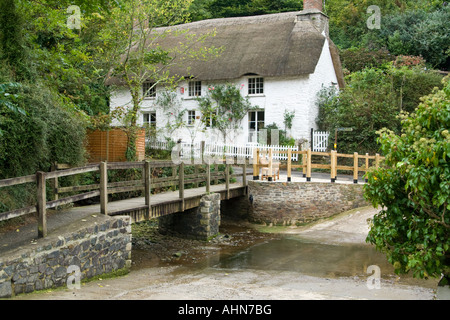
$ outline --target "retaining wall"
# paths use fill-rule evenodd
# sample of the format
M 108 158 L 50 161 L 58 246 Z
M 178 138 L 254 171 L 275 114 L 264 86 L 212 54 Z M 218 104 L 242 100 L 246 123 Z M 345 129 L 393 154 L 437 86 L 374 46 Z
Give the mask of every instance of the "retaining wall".
M 38 240 L 0 257 L 0 298 L 10 297 L 22 293 L 27 293 L 37 290 L 66 286 L 68 282 L 68 277 L 75 277 L 74 279 L 82 280 L 130 267 L 131 263 L 131 231 L 130 218 L 126 216 L 109 217 L 100 215 L 95 218 L 85 219 L 78 223 L 82 225 L 72 230 L 76 231 L 53 232 L 59 235 L 50 235 L 46 238 Z
M 273 224 L 287 224 L 292 225 L 306 223 L 335 215 L 341 212 L 368 205 L 363 195 L 363 185 L 332 183 L 302 182 L 287 182 L 289 183 L 275 182 L 248 181 L 248 192 L 250 203 L 250 216 L 253 221 L 262 223 Z

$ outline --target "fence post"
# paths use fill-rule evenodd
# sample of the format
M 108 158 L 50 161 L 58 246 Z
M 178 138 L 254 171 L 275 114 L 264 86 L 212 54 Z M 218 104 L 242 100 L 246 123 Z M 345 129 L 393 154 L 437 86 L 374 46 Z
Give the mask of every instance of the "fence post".
M 380 159 L 380 155 L 377 153 L 375 156 L 375 166 L 377 170 L 379 167 Z
M 336 179 L 336 171 L 337 161 L 336 152 L 333 150 L 331 150 L 330 165 L 331 163 L 330 173 L 331 183 L 335 183 Z
M 184 212 L 185 211 L 184 192 L 184 164 L 182 161 L 179 165 L 179 197 L 181 200 L 181 207 L 180 211 Z
M 107 162 L 101 162 L 100 165 L 100 204 L 101 214 L 107 215 L 108 190 L 107 189 L 108 180 L 107 171 Z
M 302 156 L 302 166 L 303 164 L 302 171 L 304 179 L 306 177 L 306 173 L 307 169 L 305 165 L 306 165 L 307 154 L 303 153 Z M 302 150 L 303 152 L 303 149 Z
M 287 156 L 288 154 L 287 165 L 287 182 L 291 182 L 291 164 L 292 152 L 291 148 L 288 148 L 288 152 Z
M 307 171 L 306 175 L 306 179 L 309 183 L 311 180 L 311 167 L 312 163 L 311 162 L 311 148 L 308 148 L 307 153 L 307 166 L 306 171 Z
M 209 193 L 210 193 L 211 177 L 211 169 L 209 161 L 209 158 L 206 162 L 206 192 Z
M 150 163 L 147 159 L 144 163 L 144 174 L 145 194 L 145 205 L 147 206 L 146 210 L 145 214 L 146 212 L 145 220 L 149 220 L 149 218 L 151 214 L 151 201 L 150 203 L 151 197 L 151 170 Z
M 272 181 L 273 179 L 273 171 L 272 167 L 273 163 L 273 150 L 271 147 L 269 150 L 269 162 L 268 167 L 269 165 L 268 172 L 268 181 Z
M 245 157 L 242 159 L 244 159 L 243 168 L 243 186 L 245 187 L 247 184 L 247 173 L 246 175 L 247 167 L 247 161 Z
M 58 177 L 55 177 L 53 180 L 53 186 L 52 190 L 53 194 L 53 200 L 57 200 L 59 199 L 58 188 L 59 180 L 58 182 Z M 58 166 L 56 161 L 51 166 L 51 170 L 52 172 L 57 171 Z
M 365 174 L 367 174 L 369 167 L 369 155 L 370 154 L 366 153 L 365 158 Z M 368 181 L 368 180 L 366 177 L 365 180 L 366 184 Z
M 44 172 L 40 171 L 36 173 L 37 189 L 37 202 L 38 224 L 38 237 L 43 238 L 47 236 L 47 232 L 46 209 L 46 181 Z
M 258 180 L 259 178 L 259 171 L 258 167 L 259 163 L 258 154 L 258 148 L 253 148 L 253 180 Z
M 353 177 L 353 181 L 356 185 L 358 182 L 358 154 L 356 151 L 354 154 L 354 160 Z

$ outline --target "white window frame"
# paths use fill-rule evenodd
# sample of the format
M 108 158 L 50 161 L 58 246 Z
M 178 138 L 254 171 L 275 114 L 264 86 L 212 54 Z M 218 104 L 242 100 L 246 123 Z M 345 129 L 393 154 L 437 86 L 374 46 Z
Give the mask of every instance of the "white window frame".
M 188 110 L 187 115 L 187 125 L 189 126 L 193 126 L 195 125 L 196 117 L 196 110 Z
M 264 129 L 266 119 L 265 110 L 263 109 L 259 109 L 257 110 L 252 110 L 248 112 L 248 129 L 249 135 L 248 140 L 252 134 L 256 134 L 258 138 L 260 130 Z M 259 117 L 261 112 L 264 113 L 264 119 L 260 121 Z M 251 113 L 255 113 L 255 119 L 253 122 L 251 119 Z M 251 129 L 251 123 L 254 123 L 255 129 Z M 262 127 L 260 129 L 258 123 L 262 123 Z M 256 139 L 257 143 L 258 139 Z
M 153 82 L 147 81 L 143 83 L 142 87 L 142 91 L 144 99 L 155 99 L 156 97 L 156 84 Z
M 248 95 L 251 96 L 264 95 L 264 78 L 262 77 L 251 77 L 249 78 L 248 79 Z
M 188 97 L 192 98 L 201 96 L 202 94 L 202 82 L 200 81 L 189 81 L 188 84 Z
M 149 112 L 144 112 L 143 115 L 143 124 L 145 125 L 147 124 L 152 127 L 156 127 L 157 122 L 157 118 L 156 111 L 151 111 Z

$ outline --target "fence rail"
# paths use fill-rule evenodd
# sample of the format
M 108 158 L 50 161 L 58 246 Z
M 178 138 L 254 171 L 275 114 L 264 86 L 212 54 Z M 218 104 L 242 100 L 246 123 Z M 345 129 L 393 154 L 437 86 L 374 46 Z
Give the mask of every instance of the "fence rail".
M 273 167 L 273 160 L 276 160 L 275 155 L 283 153 L 286 154 L 287 164 L 287 182 L 291 181 L 292 175 L 292 169 L 299 168 L 303 169 L 303 175 L 307 181 L 311 181 L 311 173 L 312 169 L 326 169 L 330 171 L 330 177 L 332 184 L 337 180 L 337 170 L 344 170 L 353 171 L 353 182 L 358 184 L 358 172 L 367 172 L 371 166 L 369 161 L 373 161 L 372 166 L 378 168 L 383 157 L 378 154 L 371 156 L 369 154 L 361 155 L 355 152 L 354 154 L 342 154 L 335 151 L 327 152 L 314 152 L 310 149 L 299 151 L 290 149 L 286 150 L 275 150 L 271 149 L 267 150 L 262 150 L 257 147 L 254 151 L 254 156 L 253 158 L 258 160 L 253 162 L 253 176 L 255 180 L 259 179 L 259 173 L 261 168 L 268 168 L 268 180 L 271 182 L 274 176 Z M 314 156 L 330 157 L 330 161 L 328 164 L 318 163 L 313 163 L 311 157 Z M 353 166 L 338 165 L 338 158 L 353 158 Z M 302 160 L 301 162 L 294 163 L 292 155 L 294 154 L 300 156 Z M 260 161 L 261 156 L 268 158 L 268 164 L 261 164 Z M 364 164 L 360 165 L 360 160 L 364 160 Z
M 37 200 L 36 205 L 0 213 L 0 221 L 7 220 L 27 214 L 37 213 L 38 223 L 38 237 L 45 237 L 47 233 L 46 210 L 52 208 L 100 196 L 100 212 L 106 215 L 113 214 L 108 208 L 108 195 L 133 191 L 144 191 L 146 216 L 150 214 L 151 207 L 150 202 L 152 190 L 157 188 L 172 187 L 178 188 L 181 205 L 180 211 L 184 211 L 184 190 L 186 184 L 193 184 L 197 186 L 201 183 L 205 183 L 205 191 L 209 194 L 211 183 L 218 184 L 219 180 L 225 180 L 227 198 L 230 198 L 230 179 L 241 175 L 243 187 L 247 184 L 246 175 L 247 161 L 233 166 L 243 166 L 242 174 L 230 174 L 231 164 L 217 160 L 212 166 L 208 164 L 194 164 L 194 174 L 185 174 L 186 165 L 182 162 L 177 164 L 171 161 L 105 163 L 91 164 L 84 167 L 58 170 L 59 166 L 55 164 L 52 172 L 38 172 L 34 175 L 8 179 L 0 180 L 0 188 L 30 183 L 36 183 L 37 189 Z M 59 187 L 58 178 L 72 176 L 90 172 L 100 172 L 100 182 L 95 184 L 64 187 Z M 141 170 L 142 179 L 114 182 L 108 182 L 108 170 L 125 170 L 132 169 Z M 172 175 L 168 177 L 154 177 L 154 170 L 163 168 L 172 168 Z M 54 200 L 47 201 L 47 186 L 49 182 L 53 192 L 48 192 L 54 195 Z M 84 192 L 77 194 L 60 198 L 63 193 Z M 224 171 L 218 171 L 219 162 L 225 163 Z

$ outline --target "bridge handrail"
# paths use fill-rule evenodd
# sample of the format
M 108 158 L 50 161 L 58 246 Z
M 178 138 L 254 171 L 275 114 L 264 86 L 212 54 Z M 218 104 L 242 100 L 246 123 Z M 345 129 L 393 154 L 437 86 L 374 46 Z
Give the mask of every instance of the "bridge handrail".
M 140 190 L 144 190 L 145 200 L 145 207 L 148 215 L 151 209 L 150 202 L 152 188 L 160 188 L 170 186 L 177 186 L 182 205 L 182 211 L 184 211 L 184 185 L 186 184 L 206 182 L 206 192 L 210 192 L 211 178 L 217 183 L 219 179 L 225 179 L 227 198 L 230 194 L 230 178 L 242 175 L 243 179 L 243 185 L 246 185 L 246 171 L 247 161 L 236 166 L 243 165 L 244 169 L 242 174 L 230 174 L 230 164 L 225 164 L 225 172 L 217 172 L 217 163 L 215 172 L 211 173 L 206 164 L 194 164 L 196 173 L 185 175 L 184 170 L 186 165 L 182 162 L 178 165 L 170 161 L 144 161 L 142 162 L 118 162 L 89 164 L 83 167 L 69 168 L 65 165 L 59 166 L 67 169 L 57 171 L 59 165 L 55 164 L 50 172 L 44 172 L 40 171 L 33 175 L 0 180 L 0 188 L 18 185 L 26 183 L 37 183 L 37 201 L 35 205 L 0 213 L 0 221 L 7 220 L 27 214 L 37 213 L 38 219 L 38 236 L 43 237 L 47 236 L 46 215 L 46 210 L 78 201 L 100 196 L 100 210 L 102 214 L 108 215 L 107 203 L 109 194 Z M 66 187 L 60 188 L 58 184 L 58 178 L 96 171 L 100 171 L 100 183 L 96 184 Z M 142 179 L 113 182 L 108 182 L 108 170 L 123 170 L 126 169 L 142 169 Z M 152 177 L 151 169 L 171 167 L 173 173 L 171 177 L 156 178 Z M 46 180 L 53 180 L 53 188 L 54 200 L 47 202 L 46 191 Z M 59 199 L 61 193 L 87 191 L 83 193 L 69 196 Z M 205 173 L 199 173 L 198 168 L 205 165 Z

